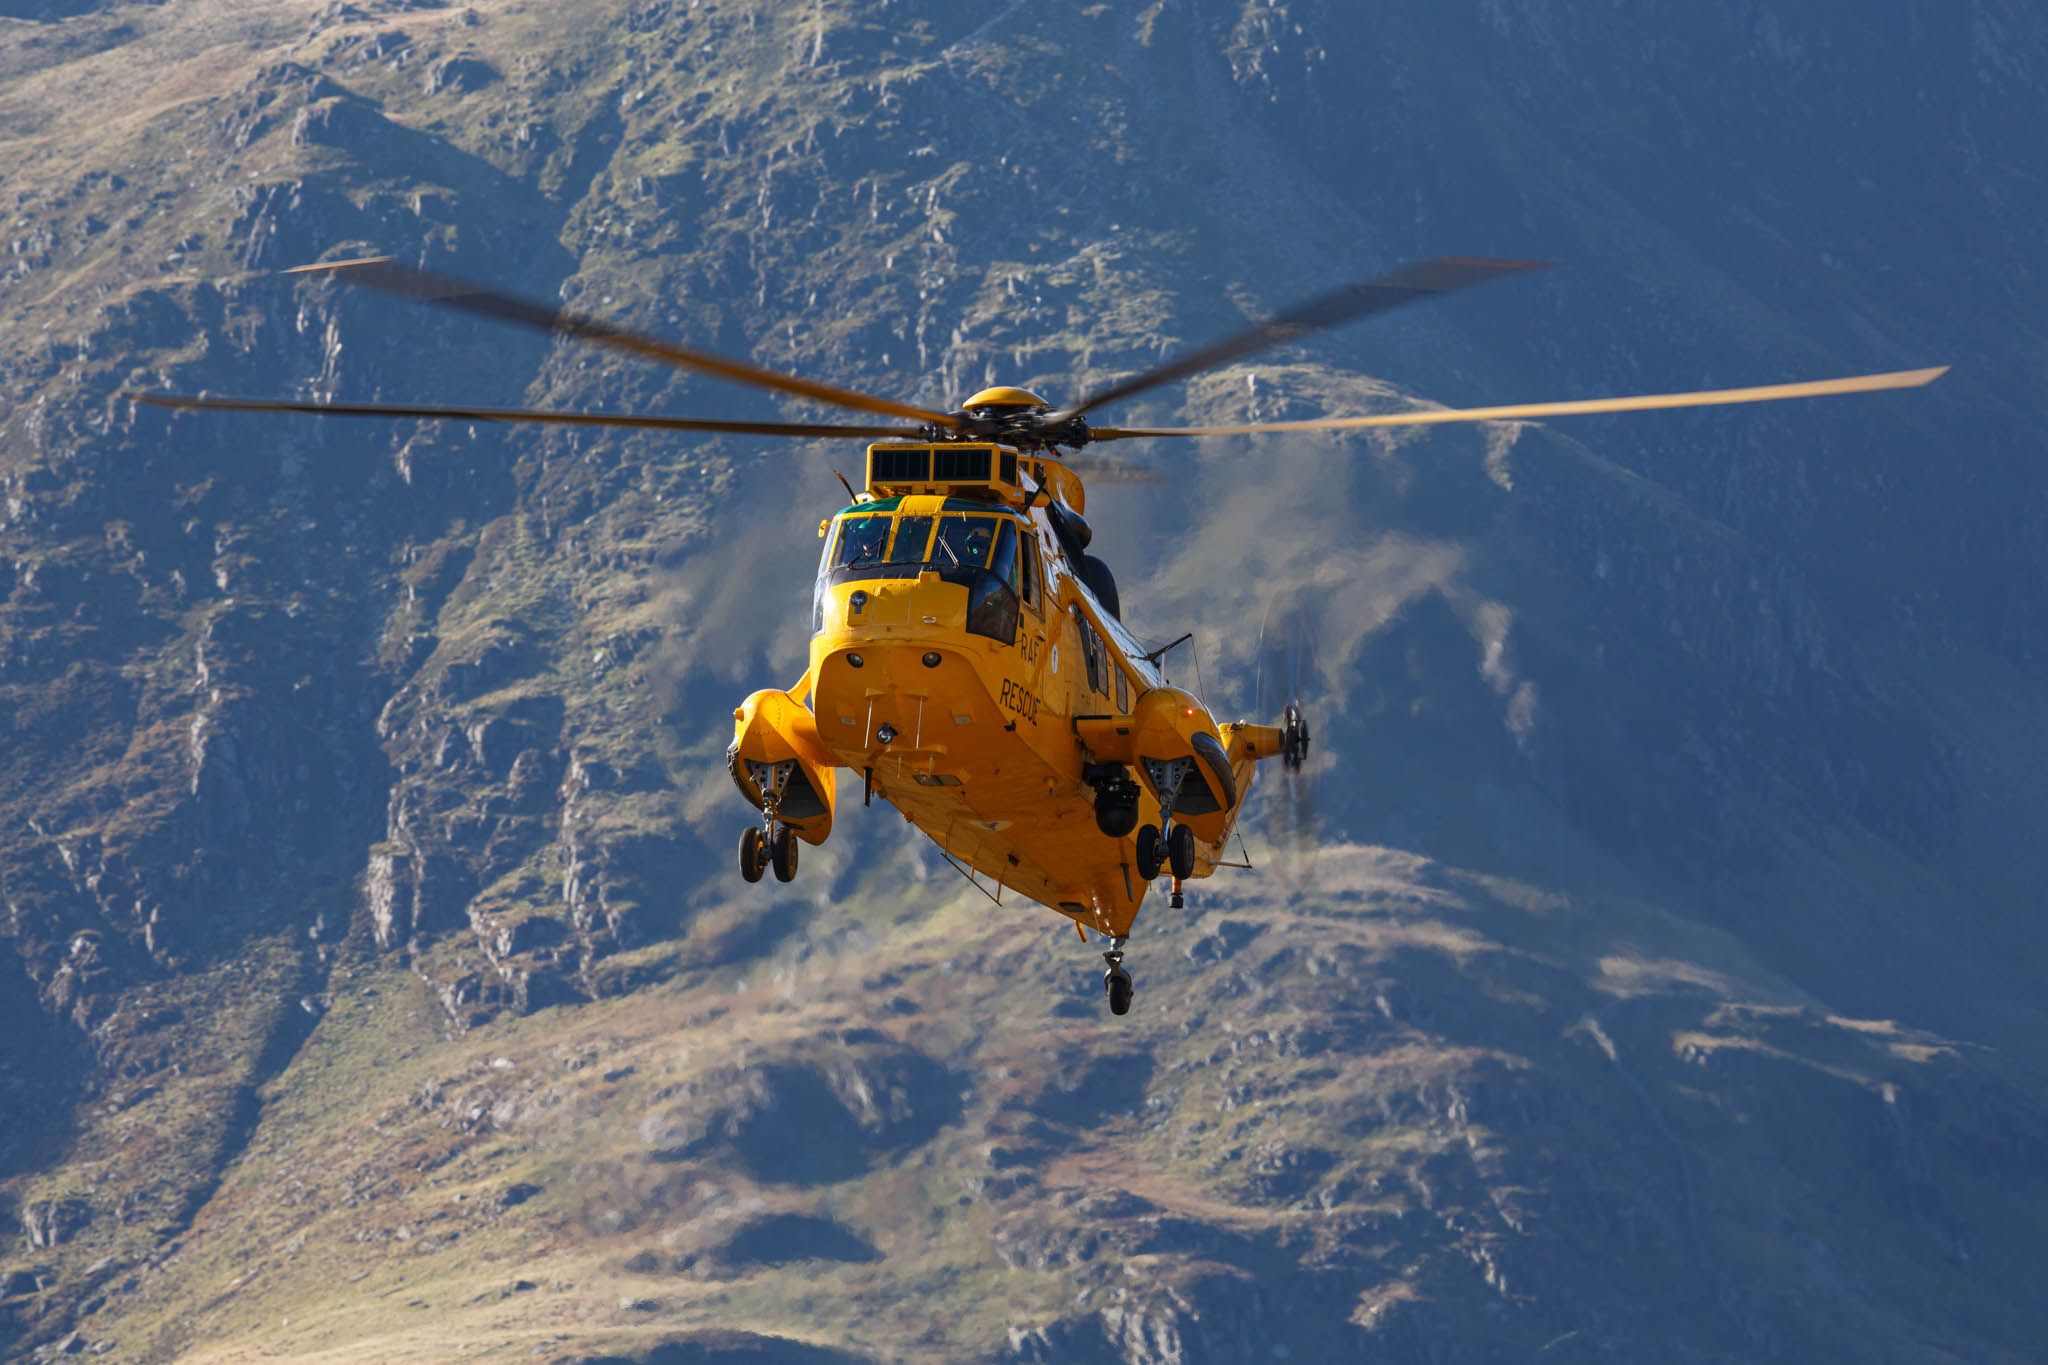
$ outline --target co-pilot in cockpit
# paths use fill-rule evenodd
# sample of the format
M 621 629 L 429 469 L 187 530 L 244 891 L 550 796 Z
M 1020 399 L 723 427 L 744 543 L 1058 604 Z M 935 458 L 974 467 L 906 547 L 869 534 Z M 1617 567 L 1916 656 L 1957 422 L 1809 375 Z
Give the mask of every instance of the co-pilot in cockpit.
M 856 580 L 914 580 L 927 573 L 968 588 L 967 631 L 1014 644 L 1020 600 L 1036 608 L 1037 592 L 1031 542 L 1014 517 L 991 510 L 986 503 L 947 498 L 934 515 L 901 513 L 901 499 L 892 498 L 857 505 L 841 513 L 827 540 L 814 597 L 813 630 L 822 629 L 828 588 Z

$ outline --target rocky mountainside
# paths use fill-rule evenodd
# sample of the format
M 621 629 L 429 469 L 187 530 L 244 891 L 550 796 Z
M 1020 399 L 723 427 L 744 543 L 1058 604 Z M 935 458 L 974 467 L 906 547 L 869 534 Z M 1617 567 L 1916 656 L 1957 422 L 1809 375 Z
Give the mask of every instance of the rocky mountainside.
M 1710 7 L 1155 0 L 1154 4 L 535 0 L 0 1 L 0 940 L 0 1355 L 168 1359 L 794 1361 L 1684 1360 L 2031 1361 L 2048 1329 L 2031 1280 L 2048 1252 L 2039 898 L 2048 742 L 2048 479 L 2040 459 L 2048 19 L 2013 0 L 1831 0 Z M 984 901 L 886 810 L 854 811 L 791 888 L 739 884 L 728 848 L 745 812 L 722 769 L 730 706 L 801 671 L 814 533 L 858 447 L 159 412 L 117 398 L 126 389 L 777 418 L 816 410 L 279 270 L 381 252 L 774 366 L 938 406 L 994 381 L 1066 397 L 1337 282 L 1443 252 L 1544 258 L 1561 266 L 1256 358 L 1118 410 L 1118 422 L 1262 418 L 1745 384 L 1949 363 L 1933 389 L 1809 404 L 1133 451 L 1138 480 L 1097 484 L 1090 510 L 1140 635 L 1198 634 L 1182 672 L 1222 707 L 1253 711 L 1262 614 L 1288 604 L 1316 622 L 1321 847 L 1288 854 L 1270 793 L 1246 837 L 1255 863 L 1140 921 L 1133 1015 L 1102 1009 L 1096 957 L 1047 912 Z

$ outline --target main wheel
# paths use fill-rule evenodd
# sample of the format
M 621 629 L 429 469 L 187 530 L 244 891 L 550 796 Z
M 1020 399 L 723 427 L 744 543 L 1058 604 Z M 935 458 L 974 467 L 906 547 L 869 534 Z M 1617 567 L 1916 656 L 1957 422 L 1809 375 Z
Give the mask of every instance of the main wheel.
M 1112 1014 L 1119 1016 L 1125 1015 L 1130 1009 L 1133 996 L 1133 982 L 1131 976 L 1120 967 L 1109 969 L 1104 975 L 1104 983 Z
M 739 868 L 744 879 L 751 884 L 760 881 L 767 864 L 767 840 L 758 826 L 747 826 L 740 837 L 738 849 Z
M 768 841 L 769 858 L 778 881 L 786 883 L 794 879 L 798 865 L 798 842 L 792 828 L 786 825 L 780 825 Z
M 1150 882 L 1158 876 L 1162 858 L 1158 827 L 1147 823 L 1137 831 L 1136 856 L 1138 876 L 1143 881 Z
M 1175 824 L 1168 837 L 1168 859 L 1174 876 L 1183 880 L 1193 875 L 1195 857 L 1195 842 L 1192 829 L 1184 824 Z

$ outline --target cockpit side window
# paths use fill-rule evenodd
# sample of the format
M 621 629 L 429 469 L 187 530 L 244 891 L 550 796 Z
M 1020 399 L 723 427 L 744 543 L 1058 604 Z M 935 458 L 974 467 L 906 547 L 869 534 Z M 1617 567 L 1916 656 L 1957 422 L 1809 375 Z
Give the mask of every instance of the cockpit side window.
M 1015 592 L 1021 592 L 1020 567 L 1020 557 L 1015 523 L 1005 519 L 999 524 L 990 565 L 991 570 Z
M 886 515 L 849 516 L 842 519 L 831 564 L 834 569 L 883 561 L 892 519 Z

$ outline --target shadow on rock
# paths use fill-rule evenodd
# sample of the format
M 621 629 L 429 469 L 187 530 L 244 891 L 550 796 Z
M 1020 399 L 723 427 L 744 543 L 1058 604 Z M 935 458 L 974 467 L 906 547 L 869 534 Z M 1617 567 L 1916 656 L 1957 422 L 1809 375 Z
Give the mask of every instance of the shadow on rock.
M 1049 1122 L 1082 1129 L 1140 1111 L 1157 1064 L 1149 1052 L 1130 1050 L 1072 1059 L 1049 1077 L 1044 1089 L 1028 1103 L 1031 1111 Z
M 882 1260 L 882 1253 L 854 1230 L 830 1218 L 790 1213 L 765 1217 L 746 1224 L 714 1255 L 716 1259 L 736 1269 L 757 1266 L 774 1266 L 802 1260 L 824 1260 L 860 1263 Z
M 860 1176 L 882 1159 L 925 1141 L 961 1116 L 961 1082 L 928 1056 L 893 1044 L 871 1043 L 832 1055 L 778 1060 L 754 1067 L 726 1068 L 665 1096 L 668 1103 L 641 1123 L 657 1161 L 723 1160 L 759 1182 L 802 1185 L 831 1183 Z
M 628 1355 L 568 1358 L 557 1365 L 867 1365 L 869 1358 L 786 1338 L 739 1332 L 708 1332 L 673 1338 Z

